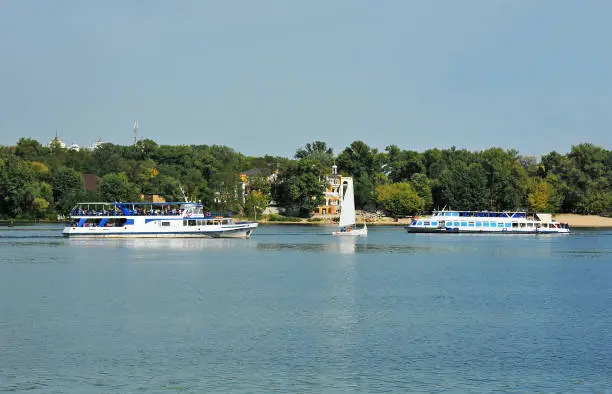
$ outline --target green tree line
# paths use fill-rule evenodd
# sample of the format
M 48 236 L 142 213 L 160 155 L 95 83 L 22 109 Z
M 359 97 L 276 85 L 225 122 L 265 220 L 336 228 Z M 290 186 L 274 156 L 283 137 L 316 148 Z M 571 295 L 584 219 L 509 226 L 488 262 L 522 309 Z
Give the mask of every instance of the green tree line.
M 160 145 L 148 139 L 126 146 L 105 143 L 92 150 L 71 150 L 54 143 L 47 147 L 32 139 L 22 138 L 13 146 L 0 146 L 0 218 L 50 219 L 66 213 L 79 201 L 137 201 L 141 195 L 159 194 L 168 201 L 183 201 L 181 186 L 192 200 L 201 201 L 208 209 L 241 212 L 246 215 L 261 214 L 271 200 L 286 208 L 290 215 L 307 217 L 321 201 L 332 165 L 337 164 L 340 173 L 354 177 L 356 206 L 362 209 L 383 210 L 397 217 L 443 207 L 466 210 L 501 210 L 528 209 L 540 212 L 565 212 L 606 215 L 612 215 L 612 151 L 588 143 L 572 146 L 569 153 L 561 154 L 553 151 L 539 158 L 519 155 L 518 151 L 493 148 L 481 151 L 470 151 L 463 149 L 430 149 L 423 152 L 402 149 L 393 144 L 380 151 L 361 141 L 354 141 L 337 155 L 324 141 L 314 141 L 297 150 L 293 158 L 266 155 L 261 157 L 246 156 L 226 146 L 210 145 Z M 97 190 L 84 190 L 83 174 L 93 174 L 98 180 Z M 248 184 L 243 191 L 242 173 L 248 174 Z

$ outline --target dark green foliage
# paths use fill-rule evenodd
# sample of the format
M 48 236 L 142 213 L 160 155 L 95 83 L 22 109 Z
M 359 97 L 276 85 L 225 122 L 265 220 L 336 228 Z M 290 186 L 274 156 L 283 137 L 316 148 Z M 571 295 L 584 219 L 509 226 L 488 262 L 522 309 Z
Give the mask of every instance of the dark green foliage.
M 396 218 L 414 215 L 420 212 L 424 209 L 425 203 L 423 199 L 414 191 L 409 183 L 402 182 L 386 185 L 381 185 L 376 188 L 376 199 L 378 204 L 390 215 Z
M 82 195 L 83 190 L 81 176 L 77 171 L 72 168 L 66 167 L 61 167 L 54 171 L 52 184 L 53 198 L 56 203 L 56 207 L 59 212 L 66 212 L 77 203 L 80 202 L 78 200 Z
M 334 160 L 333 149 L 327 146 L 326 142 L 319 141 L 315 141 L 312 143 L 307 143 L 305 147 L 297 150 L 295 156 L 296 159 L 307 159 L 312 160 L 318 162 L 320 166 L 324 168 L 328 168 L 332 166 Z
M 130 182 L 126 174 L 122 172 L 118 174 L 112 173 L 105 175 L 102 179 L 102 181 L 99 194 L 103 201 L 117 202 L 134 201 L 138 199 L 137 195 L 138 193 L 135 186 Z
M 279 186 L 279 201 L 283 206 L 287 207 L 289 213 L 302 217 L 308 217 L 315 208 L 323 202 L 322 195 L 326 187 L 322 170 L 317 162 L 307 159 L 301 159 L 291 163 L 282 175 L 283 181 Z
M 370 148 L 368 145 L 361 141 L 354 141 L 351 145 L 344 150 L 337 158 L 337 163 L 341 174 L 349 175 L 354 177 L 355 199 L 356 208 L 363 208 L 369 205 L 374 205 L 375 201 L 375 187 L 386 182 L 386 176 L 384 173 L 384 164 L 387 159 L 385 153 L 379 153 L 377 149 Z
M 209 210 L 253 211 L 262 214 L 260 206 L 273 199 L 294 214 L 307 217 L 322 200 L 326 175 L 330 174 L 332 164 L 338 164 L 339 174 L 354 176 L 356 208 L 373 208 L 378 205 L 376 189 L 380 185 L 406 184 L 410 187 L 412 203 L 395 197 L 393 210 L 398 214 L 406 211 L 404 204 L 409 204 L 411 213 L 422 200 L 423 206 L 418 210 L 447 207 L 457 209 L 492 210 L 531 209 L 592 214 L 612 215 L 612 151 L 586 143 L 574 146 L 568 154 L 552 152 L 539 158 L 518 155 L 517 151 L 492 148 L 477 153 L 457 148 L 427 150 L 421 153 L 389 144 L 382 153 L 361 141 L 354 141 L 336 157 L 324 141 L 315 141 L 296 151 L 295 159 L 267 155 L 262 157 L 247 157 L 226 146 L 208 145 L 159 145 L 151 140 L 142 140 L 131 146 L 104 144 L 93 150 L 70 151 L 56 144 L 47 147 L 32 139 L 22 137 L 14 147 L 0 147 L 0 218 L 39 218 L 66 213 L 77 201 L 138 199 L 141 194 L 158 194 L 169 200 L 182 200 L 181 186 L 191 200 L 200 200 Z M 81 178 L 85 174 L 95 174 L 103 179 L 98 191 L 84 191 Z M 248 191 L 258 192 L 250 198 L 243 196 L 240 174 L 250 169 Z

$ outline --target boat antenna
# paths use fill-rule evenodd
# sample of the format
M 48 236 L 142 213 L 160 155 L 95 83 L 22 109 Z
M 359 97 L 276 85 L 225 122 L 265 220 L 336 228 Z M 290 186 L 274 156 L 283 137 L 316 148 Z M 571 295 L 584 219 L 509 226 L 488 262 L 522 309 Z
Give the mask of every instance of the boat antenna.
M 182 194 L 185 201 L 185 202 L 189 202 L 187 197 L 184 191 L 184 190 L 180 184 L 179 187 L 179 188 Z

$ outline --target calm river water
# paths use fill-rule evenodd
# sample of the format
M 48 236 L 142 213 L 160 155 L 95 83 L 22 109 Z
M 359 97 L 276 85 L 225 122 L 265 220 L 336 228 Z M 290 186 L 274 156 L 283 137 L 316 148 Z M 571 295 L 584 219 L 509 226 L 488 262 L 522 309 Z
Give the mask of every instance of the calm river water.
M 577 231 L 569 235 L 448 235 L 406 234 L 401 227 L 372 227 L 366 240 L 332 239 L 330 227 L 264 226 L 249 240 L 77 240 L 61 238 L 59 226 L 0 228 L 0 391 L 39 393 L 161 393 L 184 392 L 213 393 L 344 393 L 539 392 L 612 393 L 612 231 Z

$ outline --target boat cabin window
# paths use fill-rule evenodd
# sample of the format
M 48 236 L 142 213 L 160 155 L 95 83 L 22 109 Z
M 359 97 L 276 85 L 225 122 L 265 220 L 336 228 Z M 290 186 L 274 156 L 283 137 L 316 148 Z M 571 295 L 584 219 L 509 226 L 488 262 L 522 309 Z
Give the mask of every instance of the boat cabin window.
M 483 222 L 483 227 L 489 227 L 489 222 Z
M 475 223 L 473 222 L 468 222 L 468 227 L 474 227 L 475 225 Z
M 431 224 L 433 226 L 437 226 L 438 224 L 438 222 L 436 221 L 432 221 Z
M 426 226 L 429 226 L 430 224 L 430 222 L 428 221 L 424 221 L 424 223 L 422 223 Z
M 191 226 L 196 226 L 196 220 L 188 220 L 188 225 Z
M 98 227 L 101 221 L 101 219 L 87 219 L 85 223 L 84 221 L 83 227 Z
M 162 221 L 161 223 L 162 224 L 160 225 L 165 227 L 170 226 L 170 222 L 166 221 Z
M 424 224 L 423 223 L 422 221 L 418 221 L 417 224 L 418 225 L 420 226 Z
M 459 226 L 459 222 L 454 222 L 453 225 L 457 227 Z
M 461 226 L 463 227 L 467 227 L 467 222 L 463 221 L 462 223 L 461 221 Z
M 128 219 L 122 218 L 110 218 L 106 220 L 106 222 L 102 225 L 105 227 L 120 227 L 124 226 L 127 220 Z
M 512 222 L 512 228 L 518 228 L 519 226 L 517 222 Z
M 413 226 L 417 224 L 417 221 L 413 220 L 411 223 L 412 226 L 413 224 Z

